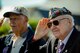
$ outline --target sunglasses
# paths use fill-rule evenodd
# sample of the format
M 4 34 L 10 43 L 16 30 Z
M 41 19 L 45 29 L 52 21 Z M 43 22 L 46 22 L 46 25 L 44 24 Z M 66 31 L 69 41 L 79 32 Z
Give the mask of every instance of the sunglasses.
M 48 28 L 51 28 L 52 25 L 58 26 L 61 20 L 67 19 L 69 18 L 65 18 L 61 19 L 55 20 L 52 22 L 48 22 L 47 24 Z

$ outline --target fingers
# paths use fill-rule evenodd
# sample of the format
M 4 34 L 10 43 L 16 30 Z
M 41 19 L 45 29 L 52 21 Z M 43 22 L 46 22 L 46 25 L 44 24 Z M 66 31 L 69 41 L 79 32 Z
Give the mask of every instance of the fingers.
M 49 20 L 48 18 L 44 18 L 40 20 L 39 23 L 40 25 L 44 27 L 48 25 L 46 24 L 50 21 Z
M 44 35 L 48 33 L 48 29 L 47 24 L 49 21 L 49 19 L 48 18 L 44 18 L 42 19 L 38 22 L 38 23 L 37 27 L 35 31 L 34 39 L 37 40 L 38 40 L 43 37 L 46 36 Z
M 4 16 L 4 18 L 0 20 L 0 26 L 1 26 L 5 18 Z
M 49 19 L 48 18 L 44 18 L 39 21 L 36 29 L 39 28 L 40 30 L 40 28 L 44 30 L 48 28 L 47 25 L 47 24 L 49 21 Z

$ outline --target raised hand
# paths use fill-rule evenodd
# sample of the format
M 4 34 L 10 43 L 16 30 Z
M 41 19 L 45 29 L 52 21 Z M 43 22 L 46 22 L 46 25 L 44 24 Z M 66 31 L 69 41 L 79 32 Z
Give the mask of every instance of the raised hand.
M 6 18 L 2 18 L 1 20 L 0 18 L 0 28 L 2 26 L 3 20 Z
M 48 18 L 44 18 L 39 21 L 35 31 L 34 38 L 32 39 L 37 40 L 38 40 L 42 38 L 48 33 L 49 29 L 47 26 L 47 24 L 49 21 L 49 19 Z

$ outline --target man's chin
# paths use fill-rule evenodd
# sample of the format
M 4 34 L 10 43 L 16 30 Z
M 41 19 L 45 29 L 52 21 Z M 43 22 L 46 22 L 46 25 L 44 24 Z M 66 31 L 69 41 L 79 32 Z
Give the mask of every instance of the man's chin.
M 53 35 L 57 38 L 60 36 L 58 32 L 54 32 Z
M 16 28 L 12 28 L 13 33 L 14 32 L 18 31 Z

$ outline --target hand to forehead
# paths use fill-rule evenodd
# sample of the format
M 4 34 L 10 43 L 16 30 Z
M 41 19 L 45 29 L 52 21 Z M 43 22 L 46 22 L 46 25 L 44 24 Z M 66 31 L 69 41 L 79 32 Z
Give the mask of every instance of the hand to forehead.
M 48 29 L 47 24 L 49 21 L 49 19 L 48 18 L 44 18 L 39 21 L 35 31 L 34 39 L 37 40 L 42 38 L 47 34 L 49 30 Z
M 38 23 L 38 25 L 40 25 L 42 27 L 47 27 L 47 23 L 48 23 L 50 19 L 46 18 L 41 19 Z

